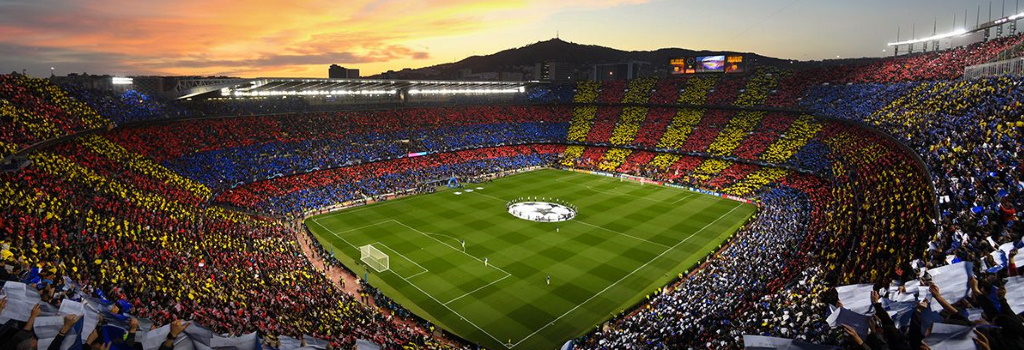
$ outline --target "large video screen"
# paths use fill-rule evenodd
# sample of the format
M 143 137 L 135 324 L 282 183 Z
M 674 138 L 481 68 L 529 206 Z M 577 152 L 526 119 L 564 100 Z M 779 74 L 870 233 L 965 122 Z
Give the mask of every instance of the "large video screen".
M 704 73 L 742 73 L 746 71 L 745 56 L 738 54 L 732 55 L 693 56 L 673 59 L 669 62 L 671 70 L 670 73 L 674 75 Z
M 728 55 L 725 58 L 724 72 L 729 73 L 740 73 L 745 71 L 744 57 L 741 55 Z
M 724 72 L 725 62 L 725 56 L 720 55 L 718 56 L 697 56 L 696 59 L 697 63 L 696 68 L 696 73 L 717 72 Z
M 670 60 L 671 70 L 671 74 L 692 74 L 696 72 L 695 70 L 694 63 L 695 61 L 693 57 L 689 57 L 685 58 L 672 59 Z

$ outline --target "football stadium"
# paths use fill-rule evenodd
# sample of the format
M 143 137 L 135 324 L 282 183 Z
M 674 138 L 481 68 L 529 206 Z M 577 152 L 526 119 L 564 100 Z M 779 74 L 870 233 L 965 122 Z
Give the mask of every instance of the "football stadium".
M 332 64 L 328 78 L 245 74 L 133 74 L 129 68 L 110 68 L 113 75 L 56 74 L 60 64 L 34 76 L 19 68 L 44 51 L 67 65 L 114 61 L 166 64 L 168 70 L 202 64 L 191 52 L 178 61 L 113 51 L 76 56 L 77 45 L 20 48 L 18 39 L 0 39 L 0 69 L 14 72 L 0 75 L 0 274 L 0 349 L 96 350 L 659 349 L 1024 349 L 1024 284 L 1018 252 L 1024 245 L 1024 225 L 1016 208 L 1024 202 L 1024 35 L 1015 28 L 1024 12 L 972 5 L 949 26 L 934 24 L 927 35 L 899 30 L 895 38 L 869 37 L 884 54 L 860 58 L 778 59 L 751 52 L 668 49 L 630 52 L 554 39 L 421 69 L 384 70 L 373 76 Z M 41 39 L 63 44 L 77 37 L 102 38 L 85 20 L 63 22 L 74 30 L 45 32 Z M 775 17 L 805 9 L 806 3 L 779 1 L 770 16 L 744 19 L 754 28 L 777 26 Z M 61 18 L 24 1 L 0 6 L 30 18 Z M 260 66 L 298 57 L 289 52 L 271 59 L 227 60 L 232 64 Z M 1 14 L 0 26 L 36 39 L 18 26 L 32 22 Z M 331 58 L 361 68 L 373 59 L 334 54 Z M 625 15 L 629 7 L 587 8 Z M 259 38 L 261 45 L 284 44 L 274 35 Z M 165 36 L 154 47 L 178 45 Z

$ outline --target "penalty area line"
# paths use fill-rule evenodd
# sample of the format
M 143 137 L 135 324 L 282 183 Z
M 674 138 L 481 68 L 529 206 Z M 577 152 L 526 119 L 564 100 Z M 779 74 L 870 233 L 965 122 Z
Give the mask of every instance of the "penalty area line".
M 447 305 L 451 303 L 464 297 L 468 296 L 473 293 L 487 287 L 499 282 L 511 276 L 512 275 L 507 275 L 497 280 L 491 282 L 485 285 L 468 292 L 449 301 L 444 303 L 444 305 Z
M 519 344 L 545 329 L 559 320 L 595 298 L 634 274 L 656 260 L 657 260 L 680 245 L 706 229 L 720 220 L 726 217 L 742 205 L 744 203 L 737 203 L 737 205 L 729 211 L 710 222 L 698 230 L 692 233 L 688 236 L 660 254 L 616 281 L 606 287 L 591 297 L 572 308 L 519 341 L 513 344 L 512 347 L 518 346 Z
M 414 283 L 410 281 L 405 277 L 393 272 L 392 270 L 389 270 L 404 281 L 418 290 L 425 295 L 445 308 L 454 314 L 460 317 L 460 321 L 461 320 L 471 325 L 475 328 L 488 336 L 500 344 L 505 344 L 503 342 L 473 322 L 468 319 L 463 315 L 450 307 L 446 304 L 441 302 L 435 297 L 429 293 L 424 290 Z
M 441 305 L 454 314 L 459 316 L 461 320 L 471 325 L 478 330 L 491 338 L 500 344 L 506 344 L 473 322 L 468 319 L 463 315 L 439 300 L 431 294 L 422 289 L 423 288 L 408 280 L 412 278 L 429 271 L 421 266 L 419 266 L 425 270 L 418 273 L 407 277 L 400 274 L 391 269 L 386 270 L 404 281 L 411 286 L 419 291 L 424 295 Z M 312 221 L 354 248 L 358 248 L 350 242 L 345 239 L 329 228 L 320 223 L 315 219 Z M 362 228 L 375 226 L 390 221 L 394 221 L 400 225 L 408 227 L 408 226 L 393 219 L 378 223 L 367 225 Z M 506 276 L 499 279 L 499 281 L 512 275 L 499 268 L 494 267 L 506 273 Z M 436 240 L 436 239 L 427 235 L 426 236 Z M 407 260 L 409 258 L 402 256 Z M 418 232 L 418 230 L 412 229 Z M 440 243 L 448 245 L 442 242 Z M 390 248 L 388 250 L 394 250 Z
M 485 261 L 473 255 L 469 254 L 464 251 L 434 237 L 427 233 L 415 228 L 394 219 L 388 221 L 392 221 L 396 223 L 420 234 L 450 248 L 465 255 L 482 263 Z M 493 268 L 506 274 L 506 276 L 511 274 L 504 270 L 492 264 L 487 264 L 487 266 Z

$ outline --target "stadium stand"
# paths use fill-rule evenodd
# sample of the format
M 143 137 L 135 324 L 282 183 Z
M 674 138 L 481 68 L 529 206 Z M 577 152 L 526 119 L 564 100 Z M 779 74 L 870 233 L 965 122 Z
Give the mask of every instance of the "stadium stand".
M 0 236 L 5 280 L 31 283 L 48 303 L 96 296 L 162 326 L 184 318 L 218 333 L 240 334 L 257 331 L 272 344 L 278 336 L 326 338 L 334 348 L 351 348 L 357 339 L 369 339 L 388 348 L 473 348 L 471 343 L 434 337 L 411 313 L 368 285 L 361 286 L 373 302 L 339 291 L 303 252 L 302 245 L 315 243 L 280 216 L 295 217 L 332 206 L 364 203 L 376 197 L 432 191 L 437 183 L 452 176 L 467 178 L 533 167 L 568 167 L 629 174 L 753 200 L 761 209 L 717 252 L 643 303 L 573 341 L 578 349 L 669 348 L 739 349 L 745 334 L 785 337 L 841 347 L 917 349 L 933 343 L 919 325 L 884 316 L 901 300 L 913 322 L 997 325 L 977 327 L 978 349 L 1021 349 L 1024 345 L 1020 312 L 1008 303 L 1014 288 L 1005 278 L 1019 278 L 1016 253 L 1024 244 L 1018 209 L 1022 204 L 1022 89 L 1020 76 L 956 81 L 966 65 L 984 62 L 1024 40 L 1018 34 L 963 48 L 797 72 L 763 68 L 743 77 L 708 76 L 576 84 L 545 89 L 538 99 L 567 102 L 571 90 L 573 105 L 497 105 L 312 112 L 301 102 L 280 103 L 266 111 L 260 101 L 193 103 L 188 111 L 132 93 L 114 95 L 17 75 L 0 75 L 0 156 L 24 152 L 32 162 L 27 168 L 0 174 Z M 888 295 L 859 295 L 878 316 L 865 334 L 830 325 L 830 317 L 853 305 L 835 288 L 861 282 Z M 920 287 L 914 281 L 962 262 L 972 263 L 964 297 L 949 301 L 940 286 Z M 164 121 L 183 116 L 255 114 L 255 116 Z M 322 247 L 312 245 L 319 259 L 338 267 Z M 920 294 L 900 300 L 913 286 Z
M 0 75 L 0 128 L 3 132 L 0 141 L 0 157 L 6 157 L 40 142 L 70 135 L 82 131 L 104 127 L 110 124 L 109 120 L 97 114 L 96 111 L 79 101 L 69 97 L 67 93 L 47 80 L 27 77 L 20 75 Z

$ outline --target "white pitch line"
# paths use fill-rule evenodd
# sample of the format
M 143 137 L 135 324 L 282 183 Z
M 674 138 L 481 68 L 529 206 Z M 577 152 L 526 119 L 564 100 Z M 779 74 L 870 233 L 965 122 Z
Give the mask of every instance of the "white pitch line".
M 502 201 L 506 201 L 507 203 L 507 200 L 493 196 L 486 194 L 476 192 L 472 192 L 478 194 L 482 196 L 488 197 L 494 199 Z
M 554 180 L 552 181 L 559 182 L 567 182 L 569 179 L 573 179 L 578 177 L 581 175 L 585 175 L 581 173 L 572 172 L 572 173 Z
M 609 289 L 661 257 L 696 235 L 723 218 L 727 216 L 736 209 L 743 205 L 739 202 L 734 208 L 717 218 L 689 236 L 650 260 L 646 263 L 635 269 L 615 282 L 609 285 L 602 290 L 576 306 L 561 315 L 522 339 L 518 342 L 514 343 L 512 347 L 515 347 L 527 339 L 544 329 L 548 327 L 563 317 L 574 311 L 596 297 L 602 294 Z
M 319 222 L 318 219 L 314 219 L 313 222 L 320 226 L 324 229 L 331 233 L 333 235 L 340 239 L 347 244 L 354 248 L 358 248 L 358 247 L 354 245 L 343 237 L 340 236 L 332 230 Z M 384 222 L 368 225 L 366 227 L 374 226 L 382 223 Z
M 683 200 L 691 197 L 697 194 L 694 192 L 688 192 L 686 195 L 681 198 L 680 198 L 675 201 L 671 202 L 671 204 L 675 204 Z
M 492 285 L 511 276 L 512 275 L 506 275 L 506 276 L 480 287 L 473 290 L 453 299 L 446 302 L 443 304 L 445 305 L 449 304 L 453 302 L 469 295 L 475 292 Z
M 677 202 L 669 202 L 669 201 L 650 198 L 640 195 L 634 195 L 636 194 L 618 192 L 614 191 L 602 190 L 594 188 L 593 186 L 587 185 L 586 188 L 590 190 L 595 192 L 608 194 L 615 195 L 636 197 L 637 199 L 655 202 L 660 203 L 674 204 Z
M 670 246 L 655 242 L 639 237 L 628 234 L 596 225 L 585 222 L 581 220 L 572 220 L 585 225 L 603 230 L 617 234 L 625 236 L 638 240 L 648 243 L 660 246 L 666 248 L 671 248 Z
M 483 262 L 483 260 L 477 257 L 467 253 L 455 247 L 433 237 L 429 234 L 407 225 L 395 219 L 390 220 L 411 230 L 419 233 L 424 236 L 436 241 L 453 249 L 454 250 L 472 258 L 478 261 Z M 488 264 L 487 266 L 498 270 L 508 275 L 512 275 L 504 270 L 492 264 Z
M 454 314 L 459 316 L 461 320 L 466 322 L 493 339 L 499 344 L 506 344 L 461 314 L 440 301 L 432 295 L 424 290 L 408 279 L 426 272 L 421 272 L 408 277 L 403 276 L 393 270 L 389 269 L 388 271 L 392 273 L 396 276 L 404 280 L 408 284 L 412 286 L 428 297 L 444 307 Z M 313 221 L 332 234 L 341 239 L 347 244 L 353 247 L 356 247 L 342 237 L 338 236 L 338 234 L 321 224 L 315 219 Z M 506 272 L 507 275 L 501 279 L 506 278 L 511 275 Z M 377 225 L 378 224 L 368 225 L 369 226 Z M 407 226 L 399 222 L 403 226 Z
M 494 336 L 447 305 L 441 302 L 432 295 L 428 293 L 414 283 L 410 281 L 405 277 L 393 272 L 392 270 L 389 270 L 397 276 L 402 279 L 425 295 L 444 307 L 454 314 L 459 316 L 461 320 L 466 322 L 473 326 L 477 329 L 490 337 L 494 340 L 499 344 L 505 344 L 504 342 Z
M 313 221 L 322 227 L 326 229 L 331 232 L 331 233 L 336 235 L 338 234 L 342 234 L 359 230 L 366 228 L 375 226 L 383 224 L 388 222 L 387 220 L 379 222 L 358 227 L 343 231 L 336 232 L 327 228 L 318 221 L 320 219 L 314 219 Z
M 407 278 L 411 279 L 412 278 L 423 274 L 429 272 L 429 270 L 425 270 L 420 272 L 407 277 Z
M 413 263 L 415 265 L 420 268 L 425 272 L 429 272 L 429 269 L 426 268 L 409 258 L 399 252 L 398 251 L 391 248 L 382 242 L 377 241 L 373 243 L 375 244 L 379 244 L 390 250 L 399 256 L 408 261 Z M 421 273 L 417 273 L 416 275 L 417 275 Z

